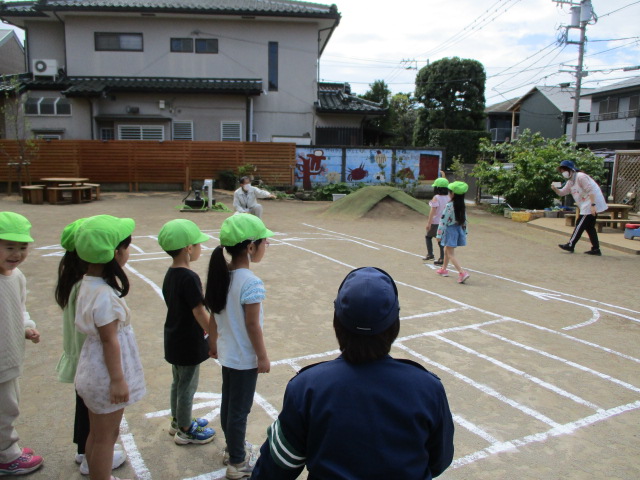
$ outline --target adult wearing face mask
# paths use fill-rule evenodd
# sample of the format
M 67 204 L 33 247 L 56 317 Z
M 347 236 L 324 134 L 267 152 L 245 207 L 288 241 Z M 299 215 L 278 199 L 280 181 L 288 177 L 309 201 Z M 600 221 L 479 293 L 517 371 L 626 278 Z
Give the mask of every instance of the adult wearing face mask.
M 257 199 L 266 198 L 276 199 L 276 196 L 265 190 L 260 189 L 251 185 L 251 177 L 245 176 L 240 179 L 240 187 L 234 193 L 234 201 L 233 203 L 236 213 L 251 213 L 261 219 L 263 209 L 261 204 L 257 203 Z
M 606 201 L 598 184 L 586 173 L 578 171 L 573 161 L 565 160 L 560 163 L 558 170 L 567 181 L 563 187 L 559 189 L 552 183 L 552 188 L 557 195 L 564 196 L 570 192 L 579 211 L 579 215 L 573 232 L 568 243 L 558 245 L 561 249 L 573 253 L 576 244 L 586 229 L 593 248 L 583 253 L 587 254 L 601 256 L 597 232 L 595 227 L 597 214 L 608 209 Z

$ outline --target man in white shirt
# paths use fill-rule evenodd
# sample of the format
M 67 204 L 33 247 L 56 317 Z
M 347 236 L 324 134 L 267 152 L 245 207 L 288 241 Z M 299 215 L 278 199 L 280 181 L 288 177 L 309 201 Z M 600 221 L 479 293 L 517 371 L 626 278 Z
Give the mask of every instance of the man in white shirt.
M 269 198 L 274 199 L 276 196 L 267 191 L 251 186 L 251 181 L 250 177 L 246 176 L 240 179 L 240 187 L 234 193 L 234 201 L 233 203 L 236 213 L 251 213 L 261 219 L 263 209 L 261 204 L 257 203 L 257 199 L 262 198 Z
M 585 229 L 592 244 L 592 249 L 583 253 L 600 256 L 601 254 L 597 232 L 595 227 L 597 214 L 608 209 L 606 201 L 599 186 L 590 176 L 583 172 L 579 172 L 572 160 L 563 160 L 558 168 L 563 177 L 567 180 L 565 185 L 560 189 L 552 184 L 552 188 L 557 195 L 562 196 L 571 193 L 580 214 L 573 233 L 568 243 L 558 245 L 561 249 L 573 253 L 575 246 Z

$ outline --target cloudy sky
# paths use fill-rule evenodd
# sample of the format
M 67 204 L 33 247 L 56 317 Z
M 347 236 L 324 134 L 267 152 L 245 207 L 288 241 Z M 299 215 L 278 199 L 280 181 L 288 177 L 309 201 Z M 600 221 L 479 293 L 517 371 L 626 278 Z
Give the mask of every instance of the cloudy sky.
M 560 5 L 554 0 L 334 0 L 342 16 L 340 24 L 334 33 L 321 59 L 320 78 L 324 81 L 349 82 L 355 93 L 363 94 L 375 80 L 384 80 L 393 92 L 413 92 L 416 73 L 430 61 L 456 56 L 479 61 L 484 65 L 487 74 L 486 97 L 487 105 L 520 96 L 536 85 L 556 85 L 576 80 L 572 74 L 561 70 L 572 71 L 578 60 L 578 45 L 560 45 L 557 40 L 571 20 L 570 5 Z M 583 80 L 583 87 L 599 87 L 633 76 L 640 75 L 640 70 L 624 72 L 621 68 L 640 65 L 640 0 L 591 0 L 598 21 L 591 21 L 587 28 L 587 42 L 584 64 L 589 73 Z M 569 29 L 568 40 L 578 40 L 578 29 Z M 316 0 L 316 3 L 330 4 L 331 0 Z
M 477 60 L 484 65 L 487 75 L 486 95 L 487 105 L 520 96 L 536 85 L 554 85 L 575 80 L 571 73 L 561 73 L 560 70 L 571 70 L 578 62 L 578 45 L 558 45 L 557 40 L 562 26 L 571 23 L 570 5 L 559 6 L 552 0 L 334 0 L 343 18 L 321 58 L 320 80 L 349 82 L 356 93 L 364 93 L 376 79 L 383 79 L 393 92 L 413 92 L 417 70 L 438 59 L 455 56 Z M 621 68 L 640 64 L 640 0 L 591 0 L 598 20 L 587 26 L 587 43 L 584 65 L 591 72 L 583 80 L 583 87 L 599 87 L 635 75 L 640 75 L 640 70 L 623 72 Z M 569 40 L 579 40 L 579 29 L 570 29 Z

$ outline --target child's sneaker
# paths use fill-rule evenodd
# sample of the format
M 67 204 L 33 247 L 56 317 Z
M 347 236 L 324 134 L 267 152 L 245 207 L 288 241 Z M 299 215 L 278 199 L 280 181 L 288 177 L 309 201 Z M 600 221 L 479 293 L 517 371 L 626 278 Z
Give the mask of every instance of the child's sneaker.
M 423 261 L 427 261 L 432 260 L 435 258 L 434 255 L 430 254 L 427 254 L 423 259 Z
M 443 258 L 439 258 L 439 259 L 434 261 L 434 265 L 438 265 L 439 266 L 443 265 L 444 261 Z
M 197 444 L 205 444 L 211 442 L 215 435 L 215 430 L 208 427 L 201 427 L 194 421 L 187 433 L 179 429 L 174 436 L 174 442 L 179 445 L 185 445 L 190 443 Z
M 9 463 L 0 463 L 0 476 L 9 475 L 22 475 L 30 473 L 41 467 L 43 463 L 43 458 L 40 456 L 34 455 L 32 450 L 28 449 L 23 449 L 20 457 Z M 25 450 L 26 450 L 32 453 L 26 453 Z
M 460 272 L 459 275 L 458 279 L 458 283 L 464 283 L 470 276 L 468 272 Z
M 113 460 L 111 463 L 111 470 L 115 470 L 117 468 L 122 466 L 127 458 L 127 452 L 124 451 L 120 445 L 116 444 L 113 448 Z M 82 462 L 80 465 L 80 473 L 83 475 L 89 475 L 89 464 L 86 455 L 83 455 Z
M 245 440 L 245 456 L 248 457 L 255 456 L 256 454 L 256 450 L 254 445 Z M 222 463 L 226 466 L 230 464 L 229 463 L 230 457 L 227 446 L 226 448 L 225 446 L 223 454 L 223 459 Z
M 443 268 L 439 268 L 441 269 L 436 270 L 436 273 L 441 276 L 446 277 L 450 276 L 449 275 L 449 271 Z
M 171 424 L 169 430 L 169 434 L 173 436 L 176 434 L 179 429 L 177 422 L 177 420 L 174 416 L 171 421 Z M 209 423 L 208 419 L 202 418 L 194 418 L 196 417 L 192 418 L 192 423 L 196 422 L 199 427 L 206 427 Z

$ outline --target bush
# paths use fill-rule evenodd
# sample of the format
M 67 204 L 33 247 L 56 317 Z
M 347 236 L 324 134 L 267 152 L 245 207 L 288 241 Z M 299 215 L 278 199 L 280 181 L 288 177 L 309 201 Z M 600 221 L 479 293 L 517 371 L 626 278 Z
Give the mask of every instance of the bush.
M 361 183 L 356 184 L 352 185 L 345 183 L 333 183 L 335 184 L 316 185 L 314 188 L 314 192 L 313 196 L 315 200 L 331 200 L 333 194 L 348 194 L 365 186 L 365 184 Z
M 460 158 L 464 164 L 469 164 L 476 163 L 479 153 L 479 145 L 481 140 L 485 139 L 489 140 L 489 133 L 485 131 L 459 130 L 452 130 L 432 129 L 429 133 L 429 140 L 428 145 L 441 147 L 445 148 L 446 155 L 445 164 L 445 168 L 449 168 L 455 157 Z
M 219 184 L 221 189 L 228 190 L 235 190 L 236 185 L 238 180 L 235 172 L 231 170 L 223 170 L 218 173 Z
M 562 139 L 546 139 L 538 133 L 533 134 L 526 129 L 515 142 L 493 145 L 487 140 L 481 140 L 480 149 L 485 159 L 480 161 L 471 172 L 478 180 L 479 186 L 490 194 L 503 196 L 512 207 L 532 209 L 542 209 L 552 206 L 556 196 L 551 187 L 551 182 L 563 180 L 557 169 L 561 161 L 567 159 L 573 160 L 579 168 L 600 183 L 604 178 L 605 172 L 603 161 L 587 149 L 575 149 L 575 145 Z M 505 168 L 504 165 L 494 160 L 497 155 L 503 155 L 506 162 L 513 164 L 513 168 Z

